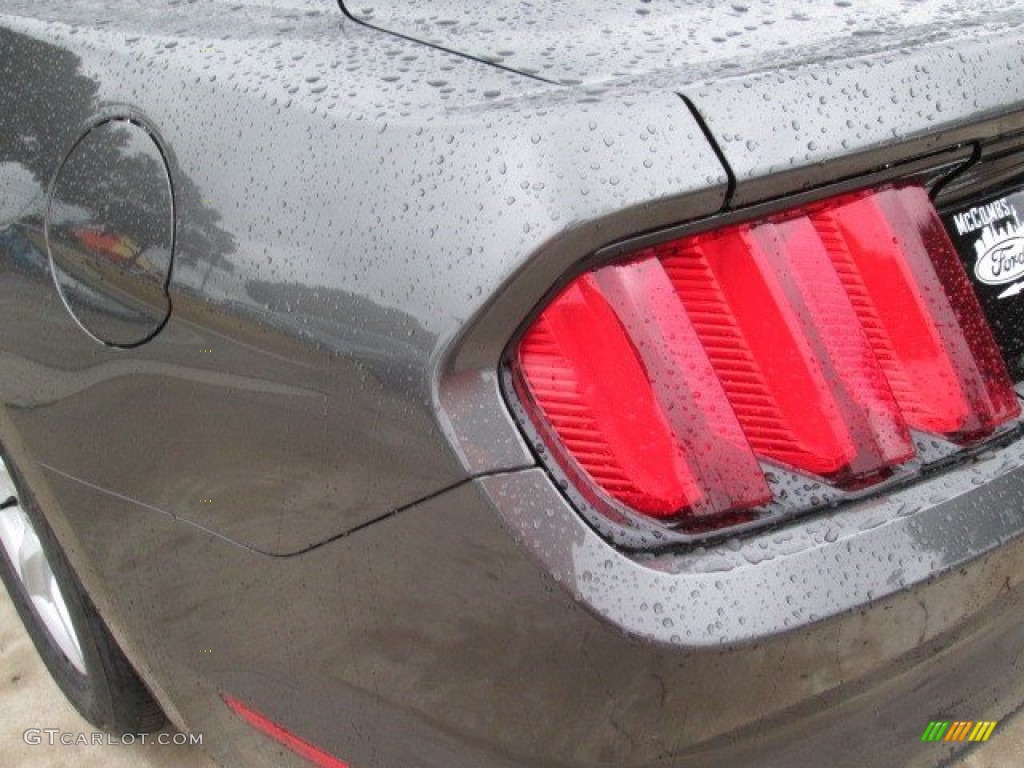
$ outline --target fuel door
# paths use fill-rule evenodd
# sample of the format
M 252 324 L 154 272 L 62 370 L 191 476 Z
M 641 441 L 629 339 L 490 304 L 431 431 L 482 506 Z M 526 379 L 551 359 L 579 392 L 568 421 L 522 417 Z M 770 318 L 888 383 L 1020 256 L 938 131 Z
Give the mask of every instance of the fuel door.
M 167 289 L 174 247 L 174 211 L 172 186 L 165 158 L 153 131 L 133 117 L 105 119 L 89 128 L 77 141 L 63 161 L 52 184 L 46 214 L 45 238 L 54 282 L 67 309 L 82 328 L 95 339 L 110 346 L 133 347 L 148 341 L 162 328 L 171 310 Z

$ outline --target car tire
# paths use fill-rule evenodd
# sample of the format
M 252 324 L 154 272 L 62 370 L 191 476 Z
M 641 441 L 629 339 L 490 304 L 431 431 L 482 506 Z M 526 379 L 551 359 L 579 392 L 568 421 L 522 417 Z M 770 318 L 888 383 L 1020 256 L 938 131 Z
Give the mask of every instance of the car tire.
M 95 727 L 113 733 L 144 733 L 160 729 L 166 722 L 165 715 L 119 647 L 78 580 L 47 522 L 9 462 L 0 453 L 0 573 L 15 606 L 39 654 L 55 681 L 78 712 Z

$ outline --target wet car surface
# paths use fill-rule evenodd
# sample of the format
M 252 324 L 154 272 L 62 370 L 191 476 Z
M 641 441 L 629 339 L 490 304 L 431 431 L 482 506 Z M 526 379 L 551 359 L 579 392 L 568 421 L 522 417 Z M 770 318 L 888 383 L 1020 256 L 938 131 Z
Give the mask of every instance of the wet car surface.
M 0 6 L 0 440 L 9 481 L 9 530 L 34 529 L 61 592 L 35 590 L 23 537 L 7 536 L 8 582 L 55 607 L 82 594 L 68 621 L 125 658 L 114 665 L 182 731 L 219 734 L 207 748 L 223 764 L 563 766 L 812 765 L 826 749 L 837 764 L 933 765 L 973 744 L 920 742 L 929 721 L 1000 722 L 1020 705 L 1022 483 L 1013 237 L 1024 137 L 1024 16 L 1014 4 L 881 3 L 808 11 L 789 4 L 440 3 L 337 2 L 33 3 L 5 0 Z M 857 376 L 882 382 L 869 409 L 858 391 L 840 407 L 860 454 L 830 463 L 761 440 L 675 271 L 680 254 L 742 244 L 744 269 L 790 291 L 793 348 L 835 363 L 822 403 Z M 867 214 L 896 230 L 901 253 L 928 246 L 919 316 L 949 347 L 949 374 L 963 386 L 970 418 L 946 429 L 907 405 L 872 325 L 827 261 L 765 256 L 767 237 L 822 235 L 821 210 L 841 222 Z M 614 438 L 621 413 L 685 412 L 729 428 L 738 451 L 669 416 L 681 469 L 660 486 L 650 429 L 632 440 L 635 490 L 605 482 L 543 388 L 551 369 L 582 371 L 616 340 L 640 360 L 621 409 L 589 398 L 629 367 L 614 360 L 576 394 Z M 576 293 L 610 332 L 558 357 L 539 344 L 544 326 L 571 336 Z M 848 317 L 860 352 L 843 359 L 820 314 L 826 294 Z M 681 363 L 643 329 L 653 323 L 691 335 Z M 727 296 L 754 283 L 707 257 Z M 750 354 L 768 372 L 776 337 Z M 758 324 L 736 313 L 735 324 L 750 342 Z M 670 281 L 683 304 L 628 299 L 667 295 Z M 26 598 L 22 615 L 55 635 Z M 145 724 L 118 710 L 106 725 Z

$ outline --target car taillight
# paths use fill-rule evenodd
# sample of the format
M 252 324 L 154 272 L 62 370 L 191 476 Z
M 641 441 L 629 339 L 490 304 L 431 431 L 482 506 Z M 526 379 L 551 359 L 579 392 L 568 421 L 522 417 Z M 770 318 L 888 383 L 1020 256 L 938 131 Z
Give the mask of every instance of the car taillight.
M 530 419 L 561 472 L 595 507 L 678 523 L 730 524 L 736 513 L 775 501 L 765 473 L 777 470 L 846 490 L 870 487 L 916 456 L 911 430 L 963 445 L 978 441 L 1019 414 L 1018 402 L 998 349 L 957 256 L 923 187 L 905 186 L 846 195 L 755 221 L 652 246 L 579 276 L 529 325 L 511 356 L 512 374 Z

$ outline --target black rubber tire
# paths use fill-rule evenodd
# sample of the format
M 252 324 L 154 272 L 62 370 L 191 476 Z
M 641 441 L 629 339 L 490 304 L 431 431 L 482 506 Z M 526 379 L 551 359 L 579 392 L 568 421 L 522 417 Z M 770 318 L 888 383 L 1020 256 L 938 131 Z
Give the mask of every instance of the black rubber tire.
M 38 617 L 6 551 L 0 545 L 0 573 L 15 606 L 39 654 L 54 680 L 77 711 L 90 723 L 99 729 L 115 734 L 146 733 L 161 729 L 167 721 L 165 715 L 113 638 L 73 571 L 53 533 L 10 461 L 4 456 L 4 461 L 18 491 L 18 501 L 38 535 L 43 550 L 59 586 L 80 644 L 87 672 L 83 675 L 62 652 Z

